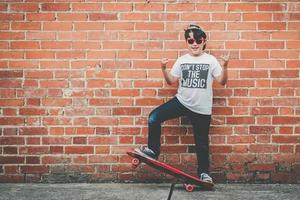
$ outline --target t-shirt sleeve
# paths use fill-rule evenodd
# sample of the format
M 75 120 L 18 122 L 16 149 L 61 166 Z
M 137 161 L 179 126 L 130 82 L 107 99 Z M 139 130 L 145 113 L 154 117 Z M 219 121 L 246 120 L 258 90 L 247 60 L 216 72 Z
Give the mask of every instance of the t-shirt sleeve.
M 212 69 L 212 75 L 214 78 L 221 75 L 222 71 L 222 68 L 220 64 L 216 58 L 214 57 L 213 56 Z
M 180 62 L 179 59 L 177 59 L 172 68 L 170 72 L 172 76 L 173 75 L 175 77 L 181 77 L 181 73 L 182 73 L 180 66 Z

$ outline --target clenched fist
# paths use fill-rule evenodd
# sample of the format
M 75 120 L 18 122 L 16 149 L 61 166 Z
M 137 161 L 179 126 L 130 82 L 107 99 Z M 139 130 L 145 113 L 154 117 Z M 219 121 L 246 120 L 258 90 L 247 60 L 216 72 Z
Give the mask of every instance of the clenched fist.
M 161 61 L 161 66 L 162 70 L 165 70 L 166 68 L 167 62 L 168 64 L 168 59 L 166 58 L 162 58 Z

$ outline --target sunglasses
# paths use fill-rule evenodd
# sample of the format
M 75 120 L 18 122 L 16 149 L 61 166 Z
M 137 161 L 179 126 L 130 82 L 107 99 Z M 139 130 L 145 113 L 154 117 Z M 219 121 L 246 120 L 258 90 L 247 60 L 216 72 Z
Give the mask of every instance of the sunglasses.
M 204 41 L 202 37 L 201 39 L 196 39 L 196 40 L 192 38 L 189 38 L 188 40 L 187 38 L 187 42 L 192 45 L 192 43 L 193 45 L 195 41 L 197 44 L 200 44 Z

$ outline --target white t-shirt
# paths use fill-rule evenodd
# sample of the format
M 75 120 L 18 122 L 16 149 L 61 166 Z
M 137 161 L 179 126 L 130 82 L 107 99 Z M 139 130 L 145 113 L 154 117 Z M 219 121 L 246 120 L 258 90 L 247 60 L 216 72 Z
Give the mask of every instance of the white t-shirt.
M 171 74 L 176 77 L 180 78 L 178 90 L 176 96 L 181 103 L 186 107 L 192 111 L 198 113 L 207 115 L 211 115 L 212 111 L 213 91 L 212 89 L 213 79 L 214 78 L 222 74 L 222 68 L 219 63 L 215 57 L 204 52 L 201 56 L 194 57 L 189 54 L 185 54 L 177 59 L 171 70 Z

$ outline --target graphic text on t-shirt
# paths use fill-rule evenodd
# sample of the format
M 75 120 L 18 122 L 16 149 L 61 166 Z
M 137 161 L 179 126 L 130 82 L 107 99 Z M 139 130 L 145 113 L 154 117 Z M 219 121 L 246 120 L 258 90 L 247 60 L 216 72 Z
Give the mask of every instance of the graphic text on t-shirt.
M 182 76 L 181 85 L 182 87 L 191 88 L 199 88 L 206 89 L 207 87 L 207 80 L 209 68 L 209 64 L 200 64 L 186 63 L 180 65 L 182 72 Z

